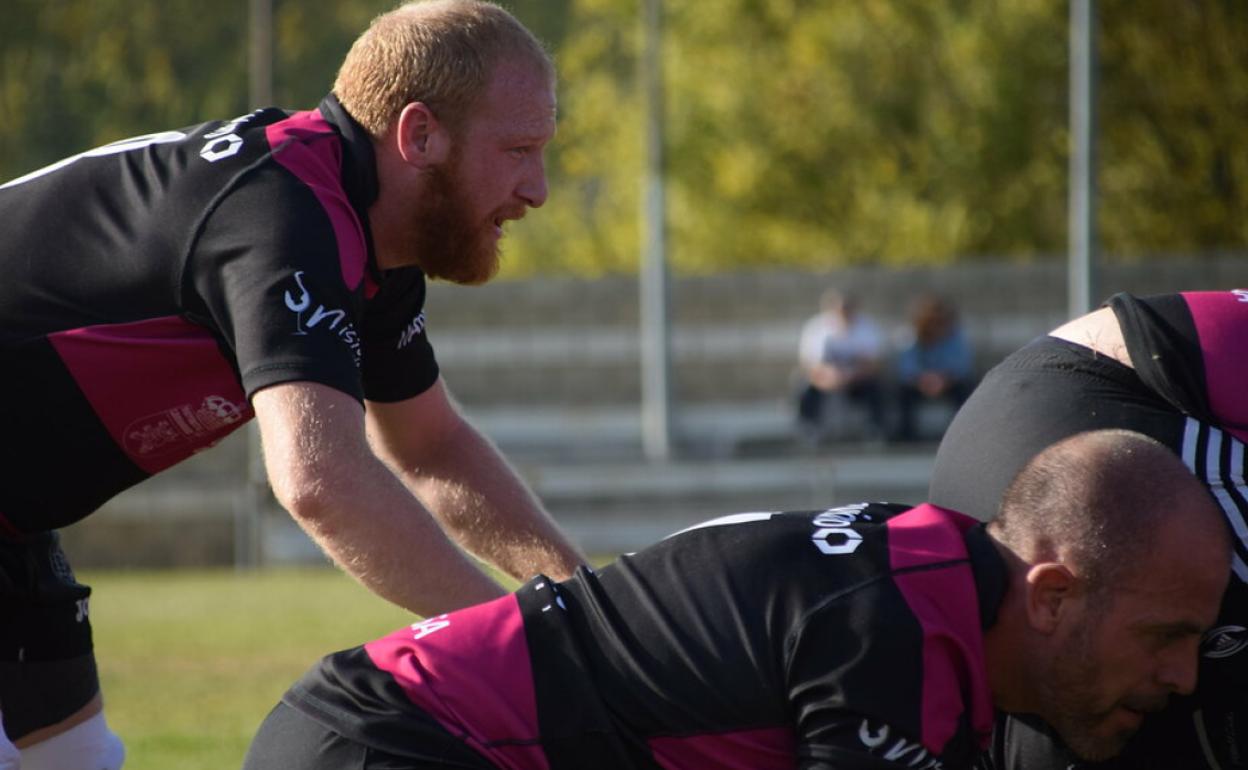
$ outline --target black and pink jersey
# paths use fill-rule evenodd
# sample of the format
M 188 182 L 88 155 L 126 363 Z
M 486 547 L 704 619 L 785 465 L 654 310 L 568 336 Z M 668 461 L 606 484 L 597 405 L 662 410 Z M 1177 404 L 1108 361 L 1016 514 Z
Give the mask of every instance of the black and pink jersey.
M 253 416 L 248 399 L 260 388 L 287 381 L 319 382 L 364 400 L 396 401 L 430 388 L 439 372 L 424 330 L 424 277 L 416 267 L 379 273 L 372 258 L 367 213 L 377 187 L 371 140 L 331 95 L 314 111 L 292 113 L 266 108 L 231 120 L 138 137 L 94 149 L 0 185 L 0 272 L 0 425 L 4 425 L 0 491 L 0 534 L 51 529 L 79 520 L 116 493 L 216 442 Z
M 1248 441 L 1248 400 L 1245 396 L 1248 379 L 1248 290 L 1194 292 L 1139 298 L 1126 294 L 1115 295 L 1109 302 L 1121 326 L 1132 364 L 1142 381 L 1183 414 L 1218 427 L 1240 441 Z
M 283 702 L 339 734 L 388 753 L 420 759 L 460 755 L 469 746 L 482 760 L 467 766 L 508 770 L 830 770 L 834 768 L 952 768 L 968 766 L 989 738 L 994 714 L 983 659 L 983 629 L 992 623 L 1006 585 L 1006 568 L 980 523 L 937 507 L 862 504 L 824 511 L 738 514 L 688 529 L 596 572 L 584 569 L 563 584 L 538 577 L 509 597 L 420 622 L 355 649 L 327 656 L 287 693 Z
M 1139 299 L 1119 294 L 1109 301 L 1119 321 L 1134 369 L 1142 382 L 1181 415 L 1182 438 L 1171 444 L 1187 466 L 1210 488 L 1237 537 L 1232 569 L 1240 582 L 1248 583 L 1248 458 L 1244 455 L 1248 434 L 1248 289 L 1223 292 L 1190 292 Z
M 1245 444 L 1248 440 L 1248 290 L 1179 293 L 1139 298 L 1126 293 L 1115 295 L 1108 302 L 1120 325 L 1133 369 L 1072 343 L 1046 336 L 1015 352 L 991 370 L 955 418 L 938 449 L 931 487 L 931 501 L 982 518 L 992 517 L 1009 482 L 1030 458 L 1052 443 L 1080 431 L 1104 428 L 1129 428 L 1149 435 L 1171 448 L 1212 491 L 1238 538 L 1233 573 L 1248 583 L 1248 486 L 1245 482 Z
M 1149 719 L 1121 758 L 1103 767 L 1240 768 L 1248 749 L 1248 635 L 1248 411 L 1248 290 L 1179 293 L 1145 297 L 1117 294 L 1107 302 L 1118 321 L 1133 366 L 1128 367 L 1087 347 L 1046 335 L 1015 352 L 991 369 L 951 423 L 937 452 L 930 490 L 931 501 L 984 519 L 993 516 L 1009 483 L 1026 462 L 1052 443 L 1085 430 L 1123 428 L 1147 434 L 1173 450 L 1206 486 L 1221 508 L 1234 535 L 1233 576 L 1221 605 L 1219 620 L 1202 643 L 1197 695 L 1175 700 L 1163 714 Z M 1047 731 L 1022 719 L 1012 719 L 998 730 L 988 767 L 1000 770 L 1065 770 L 1088 767 L 1069 754 Z

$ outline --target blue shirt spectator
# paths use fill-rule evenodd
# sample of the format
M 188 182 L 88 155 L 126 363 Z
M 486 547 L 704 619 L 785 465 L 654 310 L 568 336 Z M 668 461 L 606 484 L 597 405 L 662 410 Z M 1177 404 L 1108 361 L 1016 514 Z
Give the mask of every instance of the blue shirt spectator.
M 973 352 L 964 330 L 959 326 L 955 326 L 943 337 L 927 344 L 921 344 L 917 339 L 908 347 L 899 353 L 896 363 L 897 378 L 902 382 L 917 383 L 925 373 L 937 372 L 953 380 L 970 380 L 973 375 Z
M 914 440 L 920 438 L 916 417 L 918 405 L 925 401 L 947 401 L 957 408 L 966 400 L 974 386 L 974 364 L 972 347 L 958 321 L 955 309 L 941 297 L 926 293 L 916 300 L 912 314 L 913 340 L 900 351 L 895 362 L 898 392 L 898 423 L 895 437 L 899 440 Z

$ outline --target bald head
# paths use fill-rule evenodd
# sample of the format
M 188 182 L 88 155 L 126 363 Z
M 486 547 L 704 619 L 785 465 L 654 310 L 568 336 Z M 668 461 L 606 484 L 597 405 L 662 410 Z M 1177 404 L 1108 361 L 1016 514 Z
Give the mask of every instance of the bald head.
M 998 516 L 989 525 L 990 533 L 1026 561 L 1060 561 L 1077 569 L 1094 589 L 1113 582 L 1124 568 L 1146 564 L 1148 553 L 1162 532 L 1176 524 L 1215 547 L 1201 558 L 1229 559 L 1230 541 L 1224 520 L 1210 493 L 1169 449 L 1140 433 L 1116 429 L 1085 432 L 1056 443 L 1033 458 L 1016 477 L 1004 495 Z
M 1002 710 L 1039 715 L 1079 758 L 1097 761 L 1116 755 L 1139 727 L 1144 713 L 1163 709 L 1170 696 L 1195 691 L 1200 637 L 1215 622 L 1228 578 L 1231 545 L 1228 528 L 1212 496 L 1171 451 L 1144 435 L 1120 430 L 1079 433 L 1044 450 L 1023 468 L 1004 494 L 1000 513 L 988 526 L 1011 565 L 1011 582 L 995 626 L 984 639 L 995 701 Z

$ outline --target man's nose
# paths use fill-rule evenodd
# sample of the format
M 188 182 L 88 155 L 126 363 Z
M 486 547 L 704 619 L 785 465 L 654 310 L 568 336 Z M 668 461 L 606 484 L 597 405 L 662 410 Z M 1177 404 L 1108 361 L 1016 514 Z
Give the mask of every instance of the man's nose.
M 1160 660 L 1156 677 L 1158 682 L 1172 692 L 1184 695 L 1194 692 L 1197 681 L 1199 659 L 1198 654 L 1198 639 L 1191 644 L 1178 646 Z
M 523 199 L 530 208 L 540 208 L 546 201 L 548 194 L 548 187 L 543 158 L 537 158 L 533 168 L 522 180 L 520 185 L 517 189 L 517 195 Z

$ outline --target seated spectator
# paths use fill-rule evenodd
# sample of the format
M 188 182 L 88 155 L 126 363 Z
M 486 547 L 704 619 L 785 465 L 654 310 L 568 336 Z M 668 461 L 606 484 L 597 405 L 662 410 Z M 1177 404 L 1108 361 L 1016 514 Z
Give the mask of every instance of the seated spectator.
M 899 440 L 913 440 L 921 438 L 916 419 L 919 405 L 928 401 L 946 401 L 956 409 L 968 398 L 974 386 L 973 359 L 971 347 L 957 319 L 956 310 L 945 300 L 935 295 L 925 294 L 916 301 L 912 314 L 912 339 L 900 352 L 896 361 L 898 423 L 895 437 Z
M 881 372 L 887 339 L 880 327 L 870 318 L 861 314 L 855 297 L 831 289 L 825 292 L 821 300 L 821 312 L 808 320 L 803 327 L 800 339 L 799 359 L 803 380 L 798 399 L 799 425 L 805 436 L 817 441 L 824 433 L 824 406 L 829 394 L 841 393 L 851 401 L 866 407 L 871 431 L 877 435 L 884 434 L 884 404 Z

